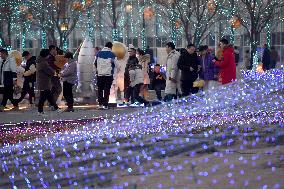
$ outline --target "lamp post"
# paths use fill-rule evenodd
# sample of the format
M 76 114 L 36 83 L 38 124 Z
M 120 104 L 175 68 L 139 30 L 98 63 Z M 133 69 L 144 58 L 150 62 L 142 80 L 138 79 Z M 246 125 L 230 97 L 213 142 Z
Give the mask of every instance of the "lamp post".
M 60 46 L 64 49 L 62 50 L 67 50 L 68 46 L 67 40 L 66 37 L 66 33 L 68 30 L 69 29 L 68 18 L 61 18 L 61 21 L 59 26 L 60 28 L 60 32 L 61 30 L 60 34 L 61 38 L 60 36 Z
M 125 8 L 126 14 L 126 25 L 127 23 L 126 28 L 127 38 L 127 45 L 129 43 L 130 39 L 129 28 L 130 24 L 129 19 L 129 15 L 132 11 L 133 8 L 131 4 L 127 4 Z M 125 42 L 124 40 L 124 44 L 126 44 Z

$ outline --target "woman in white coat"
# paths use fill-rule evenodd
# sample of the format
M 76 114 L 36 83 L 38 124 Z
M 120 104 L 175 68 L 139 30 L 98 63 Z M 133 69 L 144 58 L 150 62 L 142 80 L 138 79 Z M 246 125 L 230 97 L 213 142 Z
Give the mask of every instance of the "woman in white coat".
M 177 92 L 180 92 L 180 72 L 177 66 L 177 63 L 179 59 L 180 55 L 180 53 L 179 52 L 175 50 L 175 46 L 172 42 L 168 42 L 166 46 L 167 55 L 168 53 L 166 64 L 166 78 L 167 76 L 166 82 L 165 95 L 164 101 L 169 101 L 175 98 L 177 98 Z
M 142 96 L 147 99 L 148 97 L 148 87 L 150 83 L 149 72 L 150 55 L 145 53 L 143 50 L 139 49 L 137 49 L 137 51 L 139 63 L 142 67 L 142 70 L 144 78 L 143 84 L 140 91 L 141 91 Z

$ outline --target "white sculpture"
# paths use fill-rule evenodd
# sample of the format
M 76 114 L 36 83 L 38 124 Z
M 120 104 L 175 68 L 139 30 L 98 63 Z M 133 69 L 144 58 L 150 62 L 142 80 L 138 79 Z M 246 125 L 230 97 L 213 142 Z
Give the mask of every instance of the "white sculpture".
M 94 85 L 93 87 L 95 76 L 94 65 L 93 65 L 95 57 L 95 51 L 92 44 L 91 40 L 87 37 L 82 44 L 79 54 L 78 59 L 78 63 L 77 67 L 78 73 L 78 85 L 76 91 L 76 92 L 80 93 L 85 97 L 89 97 L 93 95 L 94 91 Z

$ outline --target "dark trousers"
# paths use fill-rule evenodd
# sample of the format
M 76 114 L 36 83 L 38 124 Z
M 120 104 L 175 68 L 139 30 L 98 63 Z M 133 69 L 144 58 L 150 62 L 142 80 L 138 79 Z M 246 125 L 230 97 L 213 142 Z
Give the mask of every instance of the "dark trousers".
M 97 80 L 98 94 L 98 99 L 99 105 L 108 106 L 110 91 L 113 80 L 113 76 L 98 76 Z
M 16 101 L 13 97 L 13 91 L 14 93 L 13 85 L 4 85 L 4 90 L 3 97 L 1 105 L 5 107 L 7 105 L 7 101 L 10 100 L 13 105 L 14 106 L 18 106 L 17 102 Z
M 194 94 L 198 93 L 199 88 L 193 87 L 193 82 L 195 81 L 181 81 L 181 84 L 182 96 L 188 96 L 190 94 Z
M 18 100 L 18 103 L 22 101 L 26 95 L 27 94 L 29 94 L 29 100 L 30 104 L 33 104 L 33 97 L 35 97 L 34 86 L 34 82 L 30 82 L 25 80 L 23 86 L 22 93 L 21 91 L 21 96 Z
M 57 104 L 56 104 L 52 95 L 51 90 L 44 90 L 40 91 L 40 96 L 38 106 L 38 112 L 43 112 L 43 107 L 46 100 L 48 100 L 49 104 L 54 107 L 55 110 L 59 109 L 58 108 Z
M 131 99 L 131 103 L 134 103 L 133 92 L 133 87 L 128 86 L 126 89 L 125 87 L 124 94 L 125 101 L 129 102 Z
M 154 89 L 156 93 L 157 98 L 160 102 L 162 99 L 162 97 L 161 92 L 163 88 L 164 90 L 164 85 L 160 84 L 161 85 L 158 84 L 156 85 L 154 85 Z
M 140 103 L 144 103 L 145 105 L 149 104 L 149 102 L 139 95 L 140 91 L 141 88 L 143 84 L 141 83 L 142 84 L 138 84 L 133 87 L 133 97 L 134 101 L 136 101 Z
M 73 109 L 74 100 L 73 97 L 73 93 L 72 89 L 74 84 L 69 83 L 66 81 L 64 81 L 63 84 L 63 95 L 67 103 L 68 109 Z
M 60 82 L 60 78 L 56 76 L 53 76 L 51 79 L 52 88 L 51 89 L 51 93 L 53 97 L 55 102 L 56 102 L 58 98 L 62 91 L 62 87 Z

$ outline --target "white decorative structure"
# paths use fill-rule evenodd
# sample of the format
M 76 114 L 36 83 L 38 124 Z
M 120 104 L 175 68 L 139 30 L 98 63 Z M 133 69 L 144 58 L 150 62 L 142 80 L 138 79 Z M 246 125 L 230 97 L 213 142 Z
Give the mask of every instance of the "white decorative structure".
M 94 95 L 94 85 L 95 73 L 94 69 L 95 51 L 93 45 L 90 39 L 87 37 L 84 41 L 81 47 L 78 58 L 77 72 L 78 74 L 78 81 L 77 92 L 82 94 L 84 98 L 85 97 L 89 97 L 93 95 Z

